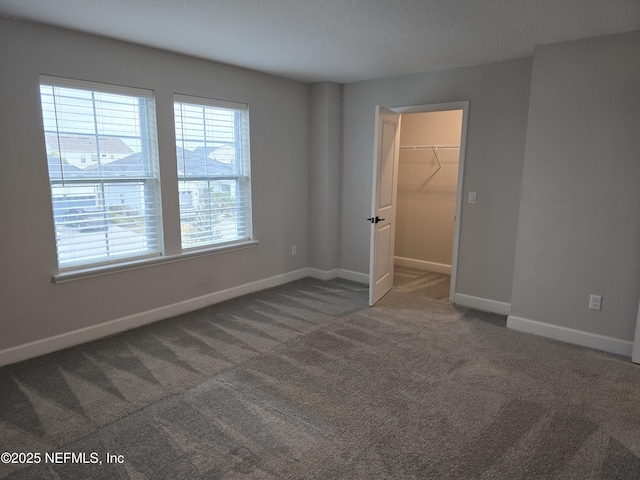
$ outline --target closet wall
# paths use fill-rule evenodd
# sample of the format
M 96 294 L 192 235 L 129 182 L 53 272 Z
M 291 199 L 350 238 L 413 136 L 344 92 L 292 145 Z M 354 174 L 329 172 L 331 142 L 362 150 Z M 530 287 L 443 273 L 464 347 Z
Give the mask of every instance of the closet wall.
M 459 157 L 459 149 L 462 124 L 462 109 L 452 111 L 430 112 L 403 115 L 400 141 L 400 145 L 395 250 L 396 264 L 445 273 L 450 273 L 452 254 Z M 438 145 L 444 148 L 433 149 L 424 147 L 430 145 Z M 454 145 L 458 148 L 445 148 Z

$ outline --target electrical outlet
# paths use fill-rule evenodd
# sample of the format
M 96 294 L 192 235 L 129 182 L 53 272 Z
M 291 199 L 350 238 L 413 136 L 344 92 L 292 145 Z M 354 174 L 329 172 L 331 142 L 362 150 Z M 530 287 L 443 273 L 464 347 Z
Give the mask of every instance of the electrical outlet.
M 598 295 L 590 295 L 589 308 L 589 309 L 594 310 L 600 311 L 601 307 L 602 297 Z
M 291 249 L 291 254 L 292 256 L 296 256 L 297 254 L 297 248 L 296 246 L 292 246 Z

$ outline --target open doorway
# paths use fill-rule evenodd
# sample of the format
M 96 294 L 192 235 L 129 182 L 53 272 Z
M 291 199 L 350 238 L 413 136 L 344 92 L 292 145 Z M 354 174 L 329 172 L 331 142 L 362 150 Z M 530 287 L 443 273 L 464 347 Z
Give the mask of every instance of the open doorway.
M 453 218 L 453 239 L 451 247 L 450 263 L 439 264 L 450 269 L 449 300 L 453 303 L 456 291 L 457 266 L 460 231 L 460 217 L 462 201 L 462 181 L 464 174 L 464 164 L 466 135 L 469 103 L 465 101 L 440 104 L 388 108 L 378 105 L 376 111 L 372 196 L 372 215 L 367 220 L 371 222 L 370 249 L 369 303 L 371 307 L 393 287 L 396 253 L 395 247 L 399 157 L 401 142 L 401 120 L 408 115 L 426 112 L 439 112 L 460 111 L 455 114 L 462 117 L 457 132 L 457 143 L 427 143 L 427 137 L 419 137 L 416 144 L 404 146 L 403 150 L 425 151 L 430 150 L 437 165 L 429 170 L 429 161 L 415 163 L 421 167 L 427 167 L 427 173 L 423 177 L 423 187 L 434 183 L 430 180 L 441 171 L 443 166 L 440 156 L 447 146 L 458 152 L 457 177 L 455 181 L 455 214 Z M 432 268 L 441 262 L 425 259 L 418 258 L 420 266 Z M 409 218 L 413 222 L 427 223 L 419 215 L 418 218 Z M 443 137 L 436 142 L 449 141 Z
M 394 262 L 394 286 L 399 290 L 438 300 L 447 299 L 450 295 L 458 180 L 463 113 L 462 109 L 446 110 L 403 114 L 400 136 Z

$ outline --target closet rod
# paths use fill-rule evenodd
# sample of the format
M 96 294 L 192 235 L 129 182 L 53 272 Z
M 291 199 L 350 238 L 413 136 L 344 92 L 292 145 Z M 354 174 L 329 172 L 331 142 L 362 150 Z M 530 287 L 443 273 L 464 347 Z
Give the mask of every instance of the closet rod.
M 433 144 L 435 145 L 402 145 L 398 148 L 405 150 L 414 150 L 435 149 L 451 149 L 460 148 L 460 145 L 437 145 Z

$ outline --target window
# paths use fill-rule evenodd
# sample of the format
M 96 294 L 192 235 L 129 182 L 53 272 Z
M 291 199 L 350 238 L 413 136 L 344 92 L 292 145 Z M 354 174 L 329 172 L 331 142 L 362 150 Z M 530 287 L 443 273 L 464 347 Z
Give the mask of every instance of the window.
M 133 260 L 148 260 L 164 256 L 163 228 L 181 232 L 181 246 L 170 244 L 166 249 L 177 254 L 199 255 L 255 245 L 252 239 L 248 106 L 244 104 L 175 95 L 174 107 L 178 165 L 179 216 L 163 218 L 161 210 L 161 185 L 153 92 L 149 90 L 41 76 L 40 92 L 56 240 L 59 276 L 71 278 L 102 267 L 126 267 Z
M 181 235 L 182 249 L 191 249 L 248 240 L 252 237 L 251 208 L 248 105 L 243 104 L 175 95 L 174 107 L 178 165 Z
M 162 254 L 161 234 L 160 190 L 154 100 L 152 91 L 55 78 L 42 76 L 40 90 L 56 239 L 59 270 L 77 269 Z

